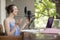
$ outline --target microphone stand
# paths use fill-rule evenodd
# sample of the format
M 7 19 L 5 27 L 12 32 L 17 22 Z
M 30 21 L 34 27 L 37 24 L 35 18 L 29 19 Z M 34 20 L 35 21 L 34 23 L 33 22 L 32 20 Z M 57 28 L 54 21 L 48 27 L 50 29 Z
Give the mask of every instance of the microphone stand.
M 34 16 L 28 25 L 28 29 L 30 29 L 30 26 L 35 19 L 35 18 Z

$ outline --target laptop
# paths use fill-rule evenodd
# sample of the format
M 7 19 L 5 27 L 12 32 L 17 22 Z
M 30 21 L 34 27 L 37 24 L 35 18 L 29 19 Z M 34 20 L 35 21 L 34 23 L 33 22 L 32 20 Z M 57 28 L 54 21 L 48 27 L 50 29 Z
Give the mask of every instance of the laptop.
M 54 17 L 49 17 L 47 23 L 46 28 L 52 28 L 53 20 L 54 22 Z

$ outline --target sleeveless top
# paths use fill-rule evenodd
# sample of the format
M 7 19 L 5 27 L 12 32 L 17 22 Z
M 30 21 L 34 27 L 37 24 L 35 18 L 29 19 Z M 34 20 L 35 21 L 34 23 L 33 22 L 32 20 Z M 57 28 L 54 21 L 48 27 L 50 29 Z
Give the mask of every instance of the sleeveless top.
M 20 31 L 19 26 L 18 26 L 15 31 L 12 35 L 13 36 L 19 36 L 20 35 Z M 15 25 L 15 21 L 14 23 L 10 21 L 9 23 L 10 29 L 10 31 L 12 31 Z

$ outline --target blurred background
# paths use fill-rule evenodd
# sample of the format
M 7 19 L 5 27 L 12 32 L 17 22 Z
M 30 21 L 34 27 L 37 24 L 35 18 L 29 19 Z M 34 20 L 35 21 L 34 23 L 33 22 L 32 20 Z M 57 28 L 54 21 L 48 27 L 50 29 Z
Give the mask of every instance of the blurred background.
M 26 21 L 24 21 L 26 17 L 25 16 L 24 8 L 27 7 L 27 10 L 30 10 L 32 15 L 35 15 L 34 18 L 35 16 L 35 19 L 32 23 L 30 29 L 37 29 L 46 28 L 46 27 L 48 20 L 49 17 L 54 17 L 54 22 L 53 20 L 52 28 L 60 28 L 60 0 L 0 0 L 0 24 L 4 25 L 3 24 L 4 19 L 8 16 L 7 15 L 5 9 L 5 7 L 9 5 L 10 4 L 14 4 L 18 7 L 19 11 L 18 15 L 15 17 L 15 19 L 22 18 L 24 19 L 21 25 L 20 24 L 20 28 L 24 23 Z M 54 36 L 47 35 L 49 36 L 42 34 L 38 34 L 40 33 L 34 35 L 37 37 L 35 38 L 40 39 L 45 39 L 46 37 L 46 40 L 51 40 L 49 39 L 53 37 L 54 39 Z M 3 32 L 5 32 L 4 27 L 3 25 Z M 28 27 L 27 28 L 28 30 Z

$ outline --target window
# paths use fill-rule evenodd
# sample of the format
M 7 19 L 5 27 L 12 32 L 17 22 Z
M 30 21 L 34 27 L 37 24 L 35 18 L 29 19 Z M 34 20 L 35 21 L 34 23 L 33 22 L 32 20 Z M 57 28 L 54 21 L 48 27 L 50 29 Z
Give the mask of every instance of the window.
M 46 26 L 46 25 L 48 18 L 54 16 L 55 19 L 56 17 L 56 10 L 55 3 L 52 2 L 48 0 L 35 0 L 35 5 L 34 3 L 35 7 L 35 16 L 36 18 L 34 22 L 35 22 L 35 28 L 45 28 Z

